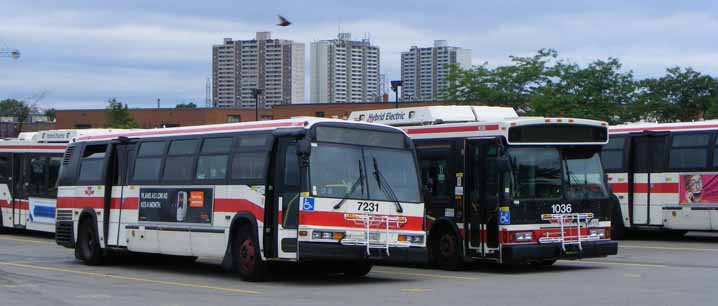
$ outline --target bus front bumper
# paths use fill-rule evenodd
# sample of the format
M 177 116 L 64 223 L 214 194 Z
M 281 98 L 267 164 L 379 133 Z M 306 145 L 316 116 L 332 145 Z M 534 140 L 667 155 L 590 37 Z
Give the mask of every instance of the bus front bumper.
M 567 245 L 564 252 L 560 243 L 540 244 L 508 245 L 503 245 L 501 249 L 502 262 L 507 263 L 523 263 L 549 260 L 590 258 L 603 257 L 617 254 L 618 245 L 616 241 L 606 240 L 582 242 L 580 250 L 577 245 Z
M 386 262 L 391 263 L 422 264 L 427 262 L 427 250 L 423 247 L 389 247 L 389 254 L 383 249 L 370 249 L 371 256 L 368 255 L 366 246 L 344 245 L 332 243 L 300 242 L 298 253 L 300 260 L 345 261 L 365 260 Z

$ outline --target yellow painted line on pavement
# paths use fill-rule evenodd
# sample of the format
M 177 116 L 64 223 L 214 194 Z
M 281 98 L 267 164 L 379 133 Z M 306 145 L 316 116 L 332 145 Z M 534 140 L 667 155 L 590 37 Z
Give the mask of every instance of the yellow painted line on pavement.
M 666 265 L 654 264 L 631 263 L 626 262 L 604 261 L 595 261 L 583 260 L 579 260 L 577 261 L 560 261 L 563 263 L 571 263 L 578 264 L 585 263 L 594 264 L 609 265 L 632 266 L 640 267 L 655 268 L 665 268 L 670 267 Z
M 138 282 L 171 286 L 198 289 L 204 289 L 227 292 L 249 294 L 259 294 L 258 291 L 240 289 L 207 285 L 202 285 L 170 281 L 155 280 L 135 277 L 115 275 L 81 271 L 43 266 L 25 264 L 6 262 L 0 262 L 0 266 L 7 266 L 46 271 L 57 272 L 96 277 Z
M 476 277 L 469 277 L 459 276 L 440 274 L 417 273 L 411 272 L 406 272 L 387 270 L 381 270 L 373 269 L 370 273 L 378 273 L 391 275 L 412 276 L 431 278 L 451 279 L 458 280 L 467 280 L 476 281 L 480 279 Z
M 619 244 L 619 248 L 645 249 L 664 250 L 690 251 L 695 251 L 714 252 L 718 252 L 718 249 L 708 248 L 703 248 L 681 247 L 674 247 L 652 246 L 630 245 L 625 245 Z
M 52 240 L 45 240 L 33 239 L 17 238 L 4 235 L 0 235 L 0 240 L 6 240 L 15 241 L 26 242 L 44 244 L 54 244 L 56 243 Z

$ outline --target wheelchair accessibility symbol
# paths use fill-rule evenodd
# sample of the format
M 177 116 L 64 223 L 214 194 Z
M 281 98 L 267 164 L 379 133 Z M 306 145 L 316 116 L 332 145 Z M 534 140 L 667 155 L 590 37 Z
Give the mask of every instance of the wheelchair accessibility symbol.
M 302 206 L 302 210 L 305 211 L 314 211 L 314 207 L 315 199 L 310 197 L 306 198 L 303 198 Z

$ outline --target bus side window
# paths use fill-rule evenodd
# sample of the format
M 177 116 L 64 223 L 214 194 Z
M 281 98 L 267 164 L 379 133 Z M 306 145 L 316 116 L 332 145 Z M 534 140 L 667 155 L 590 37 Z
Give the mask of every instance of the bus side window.
M 48 157 L 43 157 L 34 156 L 30 157 L 28 171 L 26 174 L 28 178 L 26 192 L 31 196 L 41 196 L 45 195 L 46 191 L 49 187 L 47 183 L 46 175 L 48 168 Z
M 453 197 L 454 189 L 452 185 L 452 178 L 455 174 L 450 169 L 450 158 L 452 153 L 450 146 L 442 146 L 438 147 L 426 148 L 417 149 L 419 164 L 421 171 L 422 184 L 430 191 L 432 201 L 444 203 L 448 204 Z
M 230 178 L 240 184 L 253 185 L 264 185 L 266 176 L 266 163 L 271 150 L 272 136 L 264 134 L 251 134 L 249 135 L 240 135 L 235 143 L 230 170 Z
M 163 141 L 159 142 L 145 142 L 140 144 L 137 156 L 134 162 L 134 167 L 132 177 L 132 181 L 153 182 L 157 182 L 159 179 L 163 156 L 165 151 L 166 142 Z
M 11 158 L 9 154 L 0 154 L 0 184 L 8 184 L 10 181 L 12 167 L 11 166 Z
M 209 138 L 204 140 L 197 163 L 196 179 L 201 181 L 212 180 L 222 180 L 226 178 L 229 153 L 233 140 L 230 136 L 223 138 Z
M 86 145 L 83 152 L 80 164 L 80 174 L 78 180 L 79 182 L 91 184 L 101 184 L 103 181 L 104 169 L 103 169 L 107 146 L 105 143 L 100 145 Z
M 50 157 L 49 159 L 47 172 L 48 182 L 47 181 L 48 187 L 47 192 L 50 197 L 56 197 L 57 195 L 58 178 L 61 165 L 62 161 L 62 157 Z

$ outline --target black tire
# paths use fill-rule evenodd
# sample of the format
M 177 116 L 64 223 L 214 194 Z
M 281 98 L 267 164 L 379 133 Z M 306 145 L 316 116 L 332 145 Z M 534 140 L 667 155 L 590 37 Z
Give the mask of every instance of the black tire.
M 457 270 L 463 268 L 463 261 L 460 254 L 460 247 L 461 249 L 460 241 L 456 235 L 450 230 L 440 230 L 434 240 L 432 253 L 433 253 L 435 262 L 441 269 L 450 270 Z
M 343 274 L 348 277 L 357 278 L 366 276 L 371 270 L 374 264 L 367 262 L 363 261 L 361 262 L 356 262 L 346 263 L 343 267 Z
M 85 264 L 94 266 L 95 265 L 101 265 L 104 260 L 103 255 L 96 228 L 91 219 L 84 219 L 80 224 L 79 228 L 78 239 L 76 247 L 76 257 L 82 260 Z
M 266 265 L 261 258 L 259 246 L 257 239 L 252 227 L 247 225 L 239 227 L 239 231 L 235 233 L 232 245 L 233 268 L 243 280 L 254 282 L 265 280 Z

